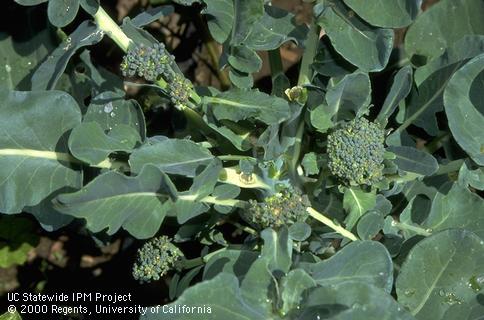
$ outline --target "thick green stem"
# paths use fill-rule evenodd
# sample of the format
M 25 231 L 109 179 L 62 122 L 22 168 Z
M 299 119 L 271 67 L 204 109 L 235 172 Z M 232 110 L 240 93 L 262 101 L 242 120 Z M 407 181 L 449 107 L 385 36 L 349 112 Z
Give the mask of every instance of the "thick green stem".
M 313 70 L 311 69 L 311 65 L 317 52 L 318 47 L 319 43 L 320 27 L 313 21 L 310 26 L 308 37 L 305 43 L 306 45 L 304 53 L 302 59 L 299 74 L 298 81 L 298 85 L 301 86 L 311 83 L 312 78 L 313 74 Z
M 334 222 L 330 219 L 324 215 L 320 213 L 310 206 L 307 210 L 311 217 L 321 222 L 335 231 L 339 234 L 353 241 L 357 241 L 358 239 L 354 234 L 344 228 L 340 225 Z
M 93 17 L 99 28 L 101 30 L 105 32 L 124 52 L 128 52 L 127 51 L 129 47 L 132 42 L 127 36 L 121 29 L 118 24 L 114 21 L 112 19 L 100 5 L 98 10 Z
M 311 67 L 313 61 L 316 54 L 319 43 L 319 38 L 320 28 L 314 21 L 310 24 L 310 28 L 308 38 L 305 43 L 306 47 L 302 58 L 298 80 L 298 85 L 302 86 L 310 84 L 313 74 Z M 297 166 L 300 156 L 302 140 L 304 133 L 304 124 L 305 110 L 302 110 L 298 118 L 286 124 L 286 125 L 294 130 L 294 126 L 298 125 L 295 134 L 295 142 L 291 150 L 289 171 L 294 183 L 298 184 L 299 181 L 297 171 Z

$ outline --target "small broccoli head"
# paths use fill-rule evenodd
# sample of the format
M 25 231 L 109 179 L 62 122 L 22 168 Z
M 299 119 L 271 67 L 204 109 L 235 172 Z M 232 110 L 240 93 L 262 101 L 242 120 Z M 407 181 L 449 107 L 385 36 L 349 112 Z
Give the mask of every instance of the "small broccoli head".
M 133 48 L 129 49 L 123 60 L 121 66 L 121 70 L 124 76 L 129 76 L 131 77 L 136 75 L 149 81 L 157 81 L 160 77 L 167 78 L 171 77 L 173 72 L 170 65 L 173 63 L 174 59 L 168 52 L 162 43 L 156 43 L 149 47 L 142 44 Z
M 285 189 L 284 190 L 265 199 L 265 202 L 258 202 L 254 200 L 249 200 L 249 207 L 243 214 L 244 218 L 251 224 L 261 229 L 264 229 L 270 227 L 276 229 L 282 226 L 286 225 L 288 226 L 297 222 L 302 222 L 306 220 L 309 214 L 306 210 L 310 205 L 309 199 L 306 195 L 302 195 L 300 191 Z
M 385 151 L 384 144 L 384 130 L 374 123 L 370 122 L 364 118 L 357 118 L 352 121 L 347 123 L 341 128 L 336 130 L 328 136 L 327 152 L 329 157 L 328 165 L 330 170 L 335 176 L 344 181 L 351 184 L 365 184 L 369 185 L 381 179 L 382 175 L 384 155 Z
M 186 105 L 189 99 L 191 90 L 194 88 L 191 82 L 180 74 L 175 74 L 172 80 L 169 84 L 168 88 L 171 102 L 176 106 L 182 106 Z
M 183 253 L 174 245 L 170 242 L 169 238 L 165 236 L 161 236 L 151 240 L 142 246 L 138 251 L 137 259 L 133 267 L 133 277 L 142 283 L 154 281 L 158 280 L 169 271 L 176 268 L 181 260 L 183 259 Z

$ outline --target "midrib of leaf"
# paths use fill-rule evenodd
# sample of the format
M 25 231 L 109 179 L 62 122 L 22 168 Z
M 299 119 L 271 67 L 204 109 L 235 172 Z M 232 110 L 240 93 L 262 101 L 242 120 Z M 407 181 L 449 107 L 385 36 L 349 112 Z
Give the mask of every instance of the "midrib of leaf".
M 451 257 L 447 259 L 446 263 L 438 274 L 426 293 L 425 293 L 424 297 L 418 306 L 412 311 L 411 312 L 414 316 L 422 309 L 436 285 L 442 275 L 452 259 L 455 254 L 455 249 Z
M 221 98 L 213 97 L 205 97 L 206 102 L 211 103 L 216 103 L 228 105 L 236 107 L 238 107 L 250 109 L 260 109 L 264 107 L 262 106 L 245 104 Z
M 0 149 L 0 156 L 19 156 L 35 158 L 40 158 L 53 160 L 69 162 L 74 163 L 82 163 L 73 157 L 69 153 L 65 153 L 50 151 L 45 151 L 29 149 Z
M 414 163 L 416 163 L 423 166 L 428 168 L 432 168 L 432 167 L 423 163 L 419 161 L 415 161 L 415 160 L 404 156 L 398 155 L 397 158 L 400 158 L 408 161 Z
M 349 189 L 353 197 L 354 198 L 359 210 L 360 214 L 362 213 L 362 207 L 356 195 L 352 189 Z
M 160 166 L 165 167 L 169 167 L 182 165 L 194 163 L 204 161 L 213 159 L 214 157 L 210 155 L 209 157 L 200 158 L 189 160 L 182 161 L 170 162 L 166 164 L 160 164 Z M 151 164 L 157 165 L 157 163 L 153 163 Z
M 162 194 L 154 192 L 133 192 L 129 193 L 119 194 L 104 197 L 80 202 L 83 203 L 90 203 L 100 201 L 105 201 L 113 199 L 121 198 L 140 197 L 156 197 L 160 198 L 162 197 L 166 197 L 167 195 Z
M 361 34 L 362 36 L 370 41 L 374 40 L 369 37 L 358 28 L 343 14 L 336 6 L 337 5 L 333 5 L 332 8 L 336 15 L 337 15 L 353 29 L 357 32 Z

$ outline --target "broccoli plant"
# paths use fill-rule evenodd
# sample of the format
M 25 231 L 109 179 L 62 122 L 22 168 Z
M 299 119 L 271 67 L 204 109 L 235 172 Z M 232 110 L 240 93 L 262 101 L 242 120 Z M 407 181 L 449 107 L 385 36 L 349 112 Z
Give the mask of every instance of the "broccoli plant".
M 18 4 L 47 13 L 49 25 L 25 44 L 7 35 L 0 40 L 4 66 L 0 66 L 0 212 L 10 219 L 0 218 L 0 227 L 21 213 L 30 214 L 45 231 L 75 232 L 86 235 L 102 248 L 108 239 L 123 238 L 122 256 L 132 264 L 132 277 L 146 287 L 168 282 L 170 289 L 163 293 L 169 308 L 184 305 L 202 308 L 206 314 L 152 311 L 139 316 L 144 320 L 171 319 L 324 319 L 461 320 L 480 319 L 484 314 L 484 198 L 484 115 L 483 111 L 484 39 L 484 2 L 478 0 L 394 1 L 306 0 L 306 22 L 274 1 L 254 0 L 194 0 L 150 1 L 150 6 L 117 22 L 100 1 L 14 0 Z M 2 267 L 26 262 L 26 251 L 20 249 L 15 260 L 11 251 L 22 247 L 3 226 L 0 241 L 9 250 L 0 249 Z M 202 36 L 169 40 L 161 25 L 176 14 L 185 31 L 196 29 Z M 188 58 L 207 65 L 203 71 L 217 79 L 212 84 L 200 79 L 186 63 Z M 284 53 L 297 48 L 300 55 L 288 69 Z M 187 47 L 195 48 L 186 60 Z

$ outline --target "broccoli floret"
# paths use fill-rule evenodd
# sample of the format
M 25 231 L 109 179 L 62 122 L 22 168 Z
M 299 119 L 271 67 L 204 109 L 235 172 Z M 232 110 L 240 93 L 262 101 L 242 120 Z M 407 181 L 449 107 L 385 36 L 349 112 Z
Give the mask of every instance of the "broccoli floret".
M 156 81 L 161 77 L 166 79 L 173 77 L 173 72 L 171 66 L 174 61 L 173 56 L 169 54 L 163 43 L 156 43 L 149 47 L 142 44 L 133 48 L 129 49 L 123 60 L 121 66 L 121 70 L 124 76 L 129 76 L 131 77 L 136 75 L 150 81 Z
M 171 243 L 169 238 L 165 236 L 161 236 L 151 240 L 142 246 L 138 251 L 137 259 L 133 267 L 133 277 L 142 283 L 154 281 L 158 280 L 169 271 L 176 268 L 183 258 L 183 254 L 176 246 Z
M 348 183 L 361 185 L 362 184 L 370 185 L 382 178 L 383 163 L 385 150 L 384 145 L 384 130 L 374 123 L 370 122 L 364 118 L 357 118 L 352 121 L 347 123 L 341 128 L 335 131 L 328 136 L 327 152 L 329 157 L 328 165 L 330 170 L 335 176 Z
M 249 200 L 249 208 L 244 211 L 243 217 L 251 224 L 259 228 L 264 229 L 270 227 L 276 229 L 284 225 L 288 226 L 297 222 L 302 222 L 306 220 L 309 214 L 306 210 L 310 205 L 308 197 L 297 190 L 284 189 L 280 192 L 273 195 L 265 199 L 265 201 L 260 203 L 254 200 Z
M 169 85 L 169 89 L 170 99 L 173 104 L 177 106 L 185 105 L 188 101 L 190 96 L 190 92 L 193 87 L 191 82 L 180 74 L 176 74 L 173 78 Z

